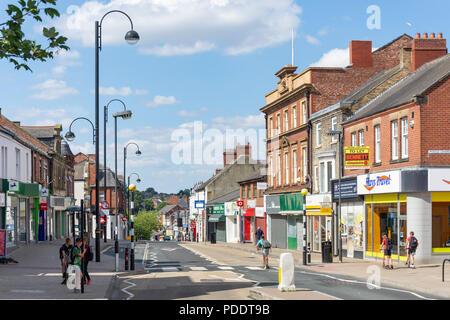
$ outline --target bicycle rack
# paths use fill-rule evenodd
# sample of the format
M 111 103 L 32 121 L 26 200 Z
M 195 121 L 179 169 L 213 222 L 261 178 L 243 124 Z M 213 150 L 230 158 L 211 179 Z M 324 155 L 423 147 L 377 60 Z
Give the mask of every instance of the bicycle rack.
M 445 259 L 443 260 L 442 271 L 442 282 L 444 282 L 444 272 L 445 262 L 449 262 L 450 264 L 450 259 Z

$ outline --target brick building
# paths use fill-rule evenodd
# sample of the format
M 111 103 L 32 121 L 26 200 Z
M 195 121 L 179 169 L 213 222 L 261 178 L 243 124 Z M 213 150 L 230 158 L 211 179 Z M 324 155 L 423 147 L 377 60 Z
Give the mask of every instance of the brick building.
M 303 225 L 303 199 L 300 194 L 301 189 L 307 188 L 312 192 L 312 163 L 311 154 L 312 146 L 310 116 L 336 103 L 347 95 L 378 74 L 384 71 L 389 70 L 400 64 L 400 49 L 411 47 L 412 38 L 405 34 L 378 49 L 372 52 L 372 41 L 350 41 L 350 65 L 344 68 L 332 68 L 310 67 L 298 74 L 295 73 L 297 67 L 289 65 L 284 67 L 275 74 L 279 79 L 277 88 L 266 95 L 266 105 L 259 110 L 265 114 L 267 133 L 268 188 L 266 199 L 268 203 L 296 204 L 296 208 L 286 205 L 285 210 L 271 208 L 270 222 L 275 226 L 268 235 L 274 245 L 283 248 L 287 248 L 290 242 L 293 249 L 301 248 L 300 242 Z M 281 211 L 290 212 L 285 215 L 280 215 Z
M 450 157 L 450 60 L 442 34 L 422 35 L 416 34 L 416 38 L 412 41 L 412 55 L 411 63 L 413 72 L 356 111 L 343 125 L 345 146 L 360 145 L 360 140 L 352 138 L 359 132 L 364 132 L 364 145 L 370 148 L 369 170 L 344 170 L 345 177 L 357 179 L 357 194 L 364 198 L 364 222 L 363 227 L 364 257 L 381 257 L 380 246 L 382 234 L 386 233 L 392 238 L 394 245 L 393 259 L 400 261 L 406 261 L 406 239 L 413 230 L 420 243 L 416 256 L 418 262 L 442 262 L 442 258 L 449 258 L 450 254 Z

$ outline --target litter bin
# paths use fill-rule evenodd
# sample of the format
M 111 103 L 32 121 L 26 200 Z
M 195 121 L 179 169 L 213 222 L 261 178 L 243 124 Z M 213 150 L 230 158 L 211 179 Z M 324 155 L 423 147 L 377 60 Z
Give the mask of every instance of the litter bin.
M 216 244 L 216 233 L 212 233 L 210 234 L 211 244 Z
M 333 261 L 332 250 L 332 246 L 331 241 L 326 241 L 322 242 L 322 263 L 332 263 Z

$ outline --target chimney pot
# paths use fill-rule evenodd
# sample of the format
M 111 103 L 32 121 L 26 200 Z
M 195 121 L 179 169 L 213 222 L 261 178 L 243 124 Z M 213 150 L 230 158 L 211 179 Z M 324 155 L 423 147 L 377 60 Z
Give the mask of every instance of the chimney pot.
M 420 38 L 420 33 L 416 33 L 415 38 L 418 39 Z
M 427 39 L 428 38 L 428 34 L 427 33 L 423 33 L 422 36 L 422 38 Z
M 443 38 L 443 34 L 442 33 L 438 33 L 437 37 L 438 39 L 442 39 Z
M 435 33 L 430 33 L 430 38 L 434 38 L 433 39 L 435 38 Z

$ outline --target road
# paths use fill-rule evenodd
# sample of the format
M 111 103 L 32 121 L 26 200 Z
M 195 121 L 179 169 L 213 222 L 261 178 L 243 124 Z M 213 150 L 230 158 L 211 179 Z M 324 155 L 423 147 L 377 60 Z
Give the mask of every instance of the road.
M 146 299 L 150 300 L 167 299 L 219 299 L 236 300 L 249 299 L 249 290 L 253 287 L 274 287 L 278 285 L 278 268 L 273 266 L 267 271 L 258 265 L 261 259 L 259 255 L 248 256 L 227 264 L 219 264 L 187 249 L 175 242 L 150 242 L 136 245 L 136 263 L 145 266 L 145 271 L 135 272 L 131 277 L 119 277 L 109 297 L 111 299 Z M 296 287 L 312 290 L 338 299 L 367 300 L 407 300 L 438 299 L 440 298 L 414 292 L 388 287 L 377 289 L 369 289 L 366 283 L 356 279 L 339 275 L 322 274 L 314 271 L 306 271 L 296 267 L 295 273 Z

